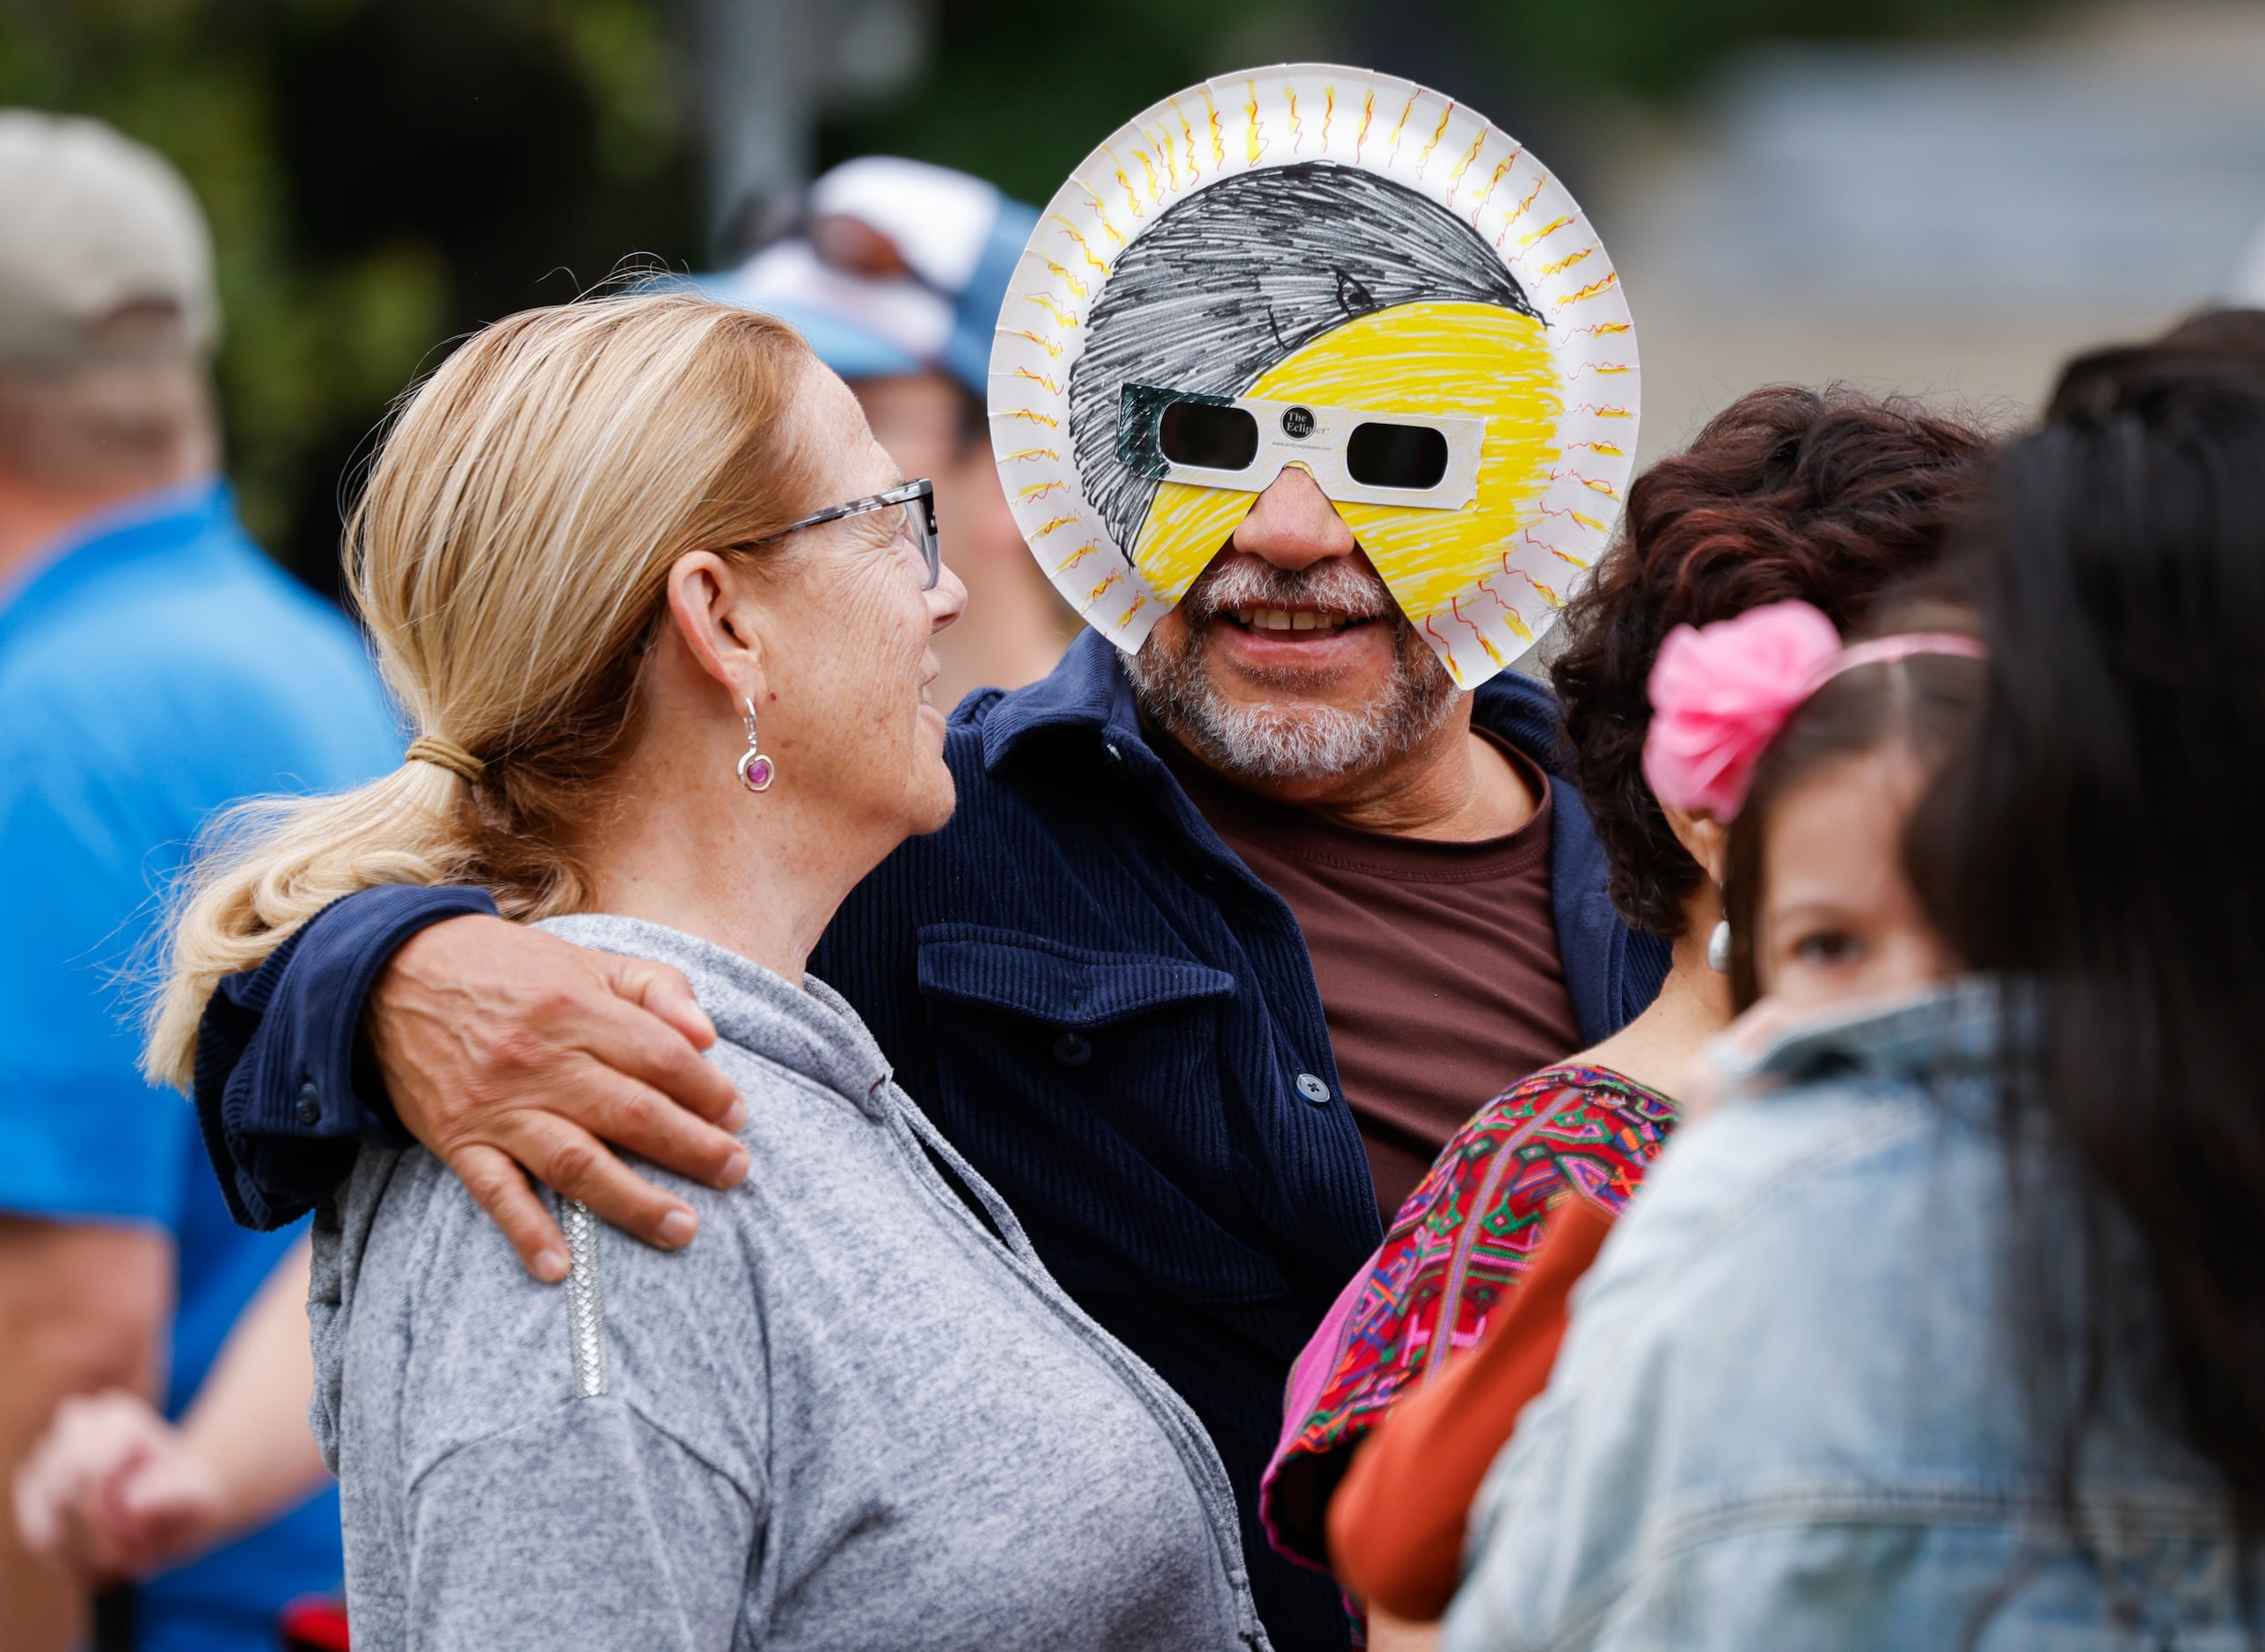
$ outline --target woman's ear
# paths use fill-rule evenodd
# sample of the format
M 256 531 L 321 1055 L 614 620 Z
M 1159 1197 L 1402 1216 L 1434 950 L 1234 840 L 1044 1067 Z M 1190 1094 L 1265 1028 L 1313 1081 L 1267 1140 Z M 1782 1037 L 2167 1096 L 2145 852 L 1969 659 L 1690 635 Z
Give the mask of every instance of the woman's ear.
M 713 552 L 686 552 L 670 567 L 667 588 L 670 619 L 686 650 L 700 669 L 726 690 L 736 707 L 741 701 L 762 699 L 765 676 L 760 631 L 762 614 L 745 574 Z
M 1723 885 L 1727 869 L 1728 824 L 1706 815 L 1662 804 L 1662 811 L 1676 837 L 1718 889 Z

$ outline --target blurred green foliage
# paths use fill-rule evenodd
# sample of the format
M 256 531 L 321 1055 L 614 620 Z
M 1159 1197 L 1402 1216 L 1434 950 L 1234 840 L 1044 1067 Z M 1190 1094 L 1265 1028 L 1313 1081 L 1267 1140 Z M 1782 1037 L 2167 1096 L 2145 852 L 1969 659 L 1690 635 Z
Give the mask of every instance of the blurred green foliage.
M 196 187 L 215 224 L 227 328 L 218 367 L 233 471 L 254 532 L 318 587 L 333 584 L 339 506 L 355 456 L 391 398 L 447 340 L 514 308 L 568 297 L 635 252 L 694 267 L 705 263 L 696 119 L 681 45 L 690 0 L 0 0 L 0 102 L 98 114 L 171 156 Z M 2037 0 L 935 0 L 930 57 L 915 86 L 887 105 L 822 128 L 822 159 L 880 149 L 963 166 L 1037 201 L 1113 124 L 1191 80 L 1248 62 L 1319 56 L 1375 63 L 1492 103 L 1526 135 L 1590 93 L 1670 99 L 1758 38 L 1894 36 L 1992 25 Z
M 225 330 L 216 369 L 233 474 L 252 531 L 318 587 L 333 586 L 340 493 L 353 455 L 394 398 L 443 340 L 510 309 L 570 296 L 633 251 L 686 260 L 699 249 L 692 146 L 661 7 L 641 0 L 0 0 L 0 102 L 94 114 L 160 150 L 183 169 L 213 221 Z
M 1095 141 L 1152 102 L 1202 77 L 1248 65 L 1286 61 L 1350 62 L 1404 75 L 1477 101 L 1529 139 L 1549 135 L 1553 158 L 1568 135 L 1578 144 L 1577 106 L 1592 99 L 1668 101 L 1697 88 L 1726 58 L 1762 40 L 1894 40 L 1986 30 L 2047 8 L 2051 0 L 942 0 L 932 55 L 917 86 L 884 109 L 829 124 L 822 134 L 825 159 L 880 150 L 930 159 L 985 175 L 1028 201 L 1044 201 Z
M 1465 0 L 1453 11 L 1466 21 L 1475 41 L 1523 58 L 1536 75 L 1562 77 L 1569 84 L 1658 99 L 1693 88 L 1731 55 L 1764 40 L 1818 41 L 1909 39 L 1976 33 L 2044 9 L 2044 0 Z

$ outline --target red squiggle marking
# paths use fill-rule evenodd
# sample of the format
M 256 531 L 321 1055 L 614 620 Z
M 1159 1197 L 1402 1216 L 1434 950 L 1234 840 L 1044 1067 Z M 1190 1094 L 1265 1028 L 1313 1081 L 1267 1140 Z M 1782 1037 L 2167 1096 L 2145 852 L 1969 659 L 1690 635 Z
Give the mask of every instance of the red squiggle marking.
M 1392 147 L 1387 165 L 1396 164 L 1404 128 L 1420 92 L 1412 92 L 1406 105 L 1394 127 L 1392 135 Z
M 1558 259 L 1533 267 L 1533 274 L 1538 278 L 1545 279 L 1561 273 L 1572 266 L 1593 255 L 1598 249 L 1599 244 L 1592 242 L 1589 245 Z
M 1469 628 L 1491 662 L 1499 669 L 1505 662 L 1500 653 L 1493 645 L 1479 625 L 1461 615 L 1459 609 L 1459 597 L 1450 597 L 1450 610 L 1458 622 Z M 1516 615 L 1495 596 L 1494 599 L 1515 620 Z
M 1559 216 L 1539 229 L 1521 236 L 1518 245 L 1518 251 L 1522 253 L 1561 229 L 1575 223 L 1575 216 L 1567 214 Z
M 1601 533 L 1604 531 L 1603 524 L 1596 519 L 1569 508 L 1554 508 L 1545 505 L 1541 508 L 1541 515 L 1567 519 L 1595 532 Z
M 1080 179 L 1077 182 L 1079 192 L 1084 196 L 1096 218 L 1116 243 L 1122 246 L 1124 243 L 1124 237 L 1115 230 L 1109 219 L 1107 211 L 1096 192 Z
M 1076 243 L 1088 265 L 1105 276 L 1108 271 L 1109 266 L 1093 252 L 1082 231 L 1060 214 L 1049 215 L 1048 221 L 1060 224 Z
M 1563 550 L 1551 543 L 1538 538 L 1530 530 L 1523 530 L 1520 537 L 1525 543 L 1547 552 L 1578 570 L 1586 572 L 1591 565 L 1589 561 Z M 1504 573 L 1520 572 L 1510 566 L 1508 552 L 1502 558 Z
M 1617 285 L 1617 272 L 1611 272 L 1571 294 L 1555 300 L 1556 304 L 1560 307 L 1598 296 Z
M 1437 126 L 1421 153 L 1417 171 L 1419 179 L 1422 179 L 1429 160 L 1447 126 L 1457 106 L 1453 99 L 1450 99 L 1443 111 Z
M 1180 107 L 1175 97 L 1170 106 L 1180 121 L 1183 139 L 1189 158 L 1191 180 L 1200 175 L 1200 161 L 1195 135 L 1186 114 Z
M 1474 230 L 1487 204 L 1503 179 L 1515 166 L 1524 152 L 1521 147 L 1513 150 L 1510 155 L 1498 164 L 1487 187 L 1472 208 L 1470 221 Z
M 1462 179 L 1471 164 L 1477 157 L 1489 134 L 1483 128 L 1450 174 L 1449 181 L 1449 192 L 1450 199 L 1460 185 Z
M 1610 482 L 1583 475 L 1567 467 L 1561 467 L 1550 472 L 1551 481 L 1570 480 L 1617 501 L 1619 496 Z

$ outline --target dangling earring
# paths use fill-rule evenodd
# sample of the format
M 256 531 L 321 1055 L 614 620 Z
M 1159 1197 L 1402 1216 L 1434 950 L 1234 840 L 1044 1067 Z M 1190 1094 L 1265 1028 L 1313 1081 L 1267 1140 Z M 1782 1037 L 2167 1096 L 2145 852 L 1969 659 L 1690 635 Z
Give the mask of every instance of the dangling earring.
M 745 721 L 749 748 L 737 763 L 737 775 L 743 786 L 750 792 L 760 793 L 768 789 L 776 777 L 775 763 L 771 757 L 760 753 L 757 745 L 756 716 L 752 698 L 747 698 Z
M 1728 921 L 1725 919 L 1719 922 L 1711 933 L 1706 951 L 1706 961 L 1711 969 L 1718 973 L 1728 973 L 1731 961 L 1732 932 Z

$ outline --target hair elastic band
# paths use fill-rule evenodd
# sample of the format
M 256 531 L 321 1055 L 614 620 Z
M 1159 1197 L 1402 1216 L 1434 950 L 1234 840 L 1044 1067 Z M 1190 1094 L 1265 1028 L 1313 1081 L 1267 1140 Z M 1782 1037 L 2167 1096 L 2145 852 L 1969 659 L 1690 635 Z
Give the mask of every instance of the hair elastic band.
M 405 755 L 405 762 L 425 762 L 447 771 L 471 785 L 479 785 L 486 771 L 484 763 L 463 747 L 443 736 L 423 734 L 410 743 Z

